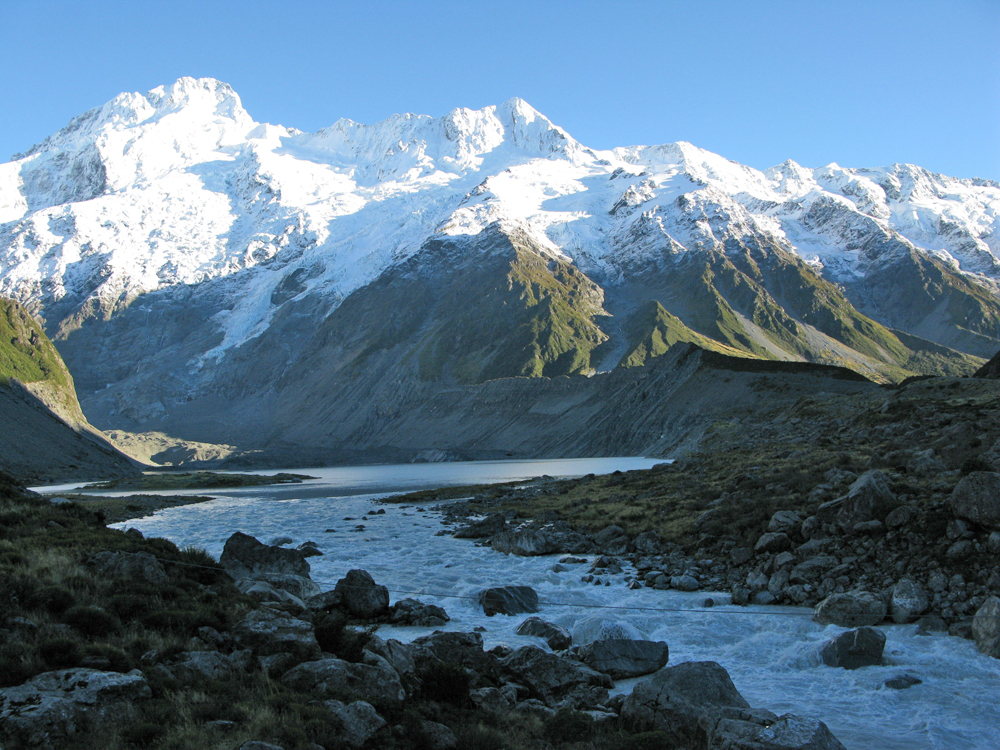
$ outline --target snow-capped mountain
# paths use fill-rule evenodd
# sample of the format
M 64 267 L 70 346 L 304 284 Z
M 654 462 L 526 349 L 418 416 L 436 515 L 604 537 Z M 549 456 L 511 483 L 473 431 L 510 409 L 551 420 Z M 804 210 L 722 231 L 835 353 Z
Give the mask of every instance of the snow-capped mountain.
M 447 291 L 436 287 L 433 320 L 411 334 L 434 340 L 435 355 L 414 339 L 422 361 L 477 356 L 475 365 L 430 367 L 435 377 L 479 381 L 490 375 L 584 373 L 654 356 L 678 336 L 749 355 L 847 364 L 875 377 L 893 377 L 964 361 L 954 350 L 985 358 L 1000 347 L 1000 184 L 941 176 L 908 164 L 875 169 L 806 168 L 789 161 L 762 173 L 686 143 L 590 150 L 519 98 L 479 110 L 457 109 L 444 116 L 398 115 L 369 126 L 343 119 L 315 134 L 253 121 L 230 86 L 211 79 L 182 79 L 144 94 L 122 94 L 0 167 L 0 295 L 16 298 L 42 317 L 77 377 L 83 403 L 105 427 L 127 412 L 135 425 L 167 417 L 180 404 L 222 392 L 230 399 L 277 388 L 301 360 L 338 335 L 367 342 L 358 350 L 340 347 L 333 371 L 381 341 L 402 345 L 376 312 L 393 280 L 393 306 L 407 307 L 415 278 L 462 281 L 454 311 L 440 308 Z M 505 284 L 526 309 L 548 304 L 550 337 L 517 344 L 532 350 L 511 370 L 497 365 L 503 334 L 469 318 L 465 308 L 508 309 L 495 296 Z M 330 333 L 346 301 L 357 295 L 369 318 L 364 331 Z M 268 351 L 267 380 L 237 371 L 250 351 Z M 442 343 L 441 327 L 466 331 L 463 346 Z M 489 279 L 481 274 L 502 257 Z

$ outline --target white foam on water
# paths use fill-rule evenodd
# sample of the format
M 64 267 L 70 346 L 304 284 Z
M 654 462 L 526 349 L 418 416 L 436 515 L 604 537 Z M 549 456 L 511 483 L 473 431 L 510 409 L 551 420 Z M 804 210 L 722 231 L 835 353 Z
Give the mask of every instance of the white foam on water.
M 580 581 L 589 564 L 566 565 L 568 572 L 556 573 L 551 568 L 560 556 L 526 558 L 502 555 L 471 541 L 436 535 L 443 527 L 440 515 L 426 506 L 378 505 L 379 493 L 336 496 L 385 484 L 410 489 L 485 480 L 522 479 L 544 473 L 556 476 L 649 466 L 616 459 L 568 462 L 496 462 L 305 471 L 322 479 L 302 485 L 245 489 L 226 493 L 211 502 L 162 510 L 153 516 L 116 525 L 137 528 L 147 536 L 163 536 L 182 546 L 200 546 L 217 557 L 230 534 L 240 530 L 266 542 L 281 535 L 293 538 L 293 545 L 314 540 L 325 555 L 309 559 L 313 578 L 327 591 L 351 568 L 363 568 L 389 589 L 392 602 L 409 596 L 444 607 L 452 618 L 444 630 L 468 631 L 481 625 L 486 648 L 501 643 L 516 646 L 543 641 L 514 634 L 524 616 L 485 616 L 475 599 L 485 587 L 512 584 L 532 586 L 543 603 L 539 616 L 572 630 L 593 629 L 592 617 L 622 623 L 649 638 L 669 643 L 671 664 L 696 660 L 715 660 L 727 669 L 738 689 L 754 707 L 821 718 L 849 750 L 887 749 L 995 750 L 1000 744 L 1000 661 L 979 653 L 972 642 L 942 635 L 919 636 L 915 625 L 882 625 L 888 637 L 883 665 L 850 671 L 821 665 L 819 647 L 844 629 L 813 623 L 810 610 L 790 607 L 735 607 L 724 594 L 715 594 L 716 607 L 702 606 L 709 593 L 627 589 L 624 575 L 601 577 L 612 584 L 597 586 Z M 378 634 L 408 642 L 435 629 L 382 626 Z M 905 674 L 916 676 L 923 682 L 904 691 L 885 688 L 885 680 Z M 628 692 L 638 679 L 619 682 L 615 692 Z M 383 507 L 385 514 L 362 516 Z

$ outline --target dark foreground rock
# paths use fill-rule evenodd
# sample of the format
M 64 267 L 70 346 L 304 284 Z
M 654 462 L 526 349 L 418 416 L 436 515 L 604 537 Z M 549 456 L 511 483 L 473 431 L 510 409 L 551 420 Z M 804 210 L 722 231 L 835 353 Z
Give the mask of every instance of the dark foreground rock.
M 525 646 L 515 651 L 500 661 L 501 667 L 508 672 L 520 683 L 529 686 L 531 696 L 552 707 L 557 705 L 573 708 L 593 708 L 606 702 L 609 696 L 608 689 L 614 686 L 609 676 L 598 672 L 580 662 L 547 652 L 535 646 Z
M 886 636 L 882 631 L 869 627 L 863 627 L 858 629 L 845 632 L 825 644 L 821 651 L 821 658 L 827 666 L 849 669 L 855 669 L 867 666 L 875 666 L 881 663 L 881 659 L 886 641 Z
M 516 631 L 518 635 L 539 637 L 545 640 L 553 651 L 565 650 L 572 645 L 572 635 L 564 628 L 534 616 L 526 619 L 519 625 Z
M 825 599 L 817 605 L 815 612 L 814 619 L 821 624 L 826 625 L 832 624 L 844 627 L 854 628 L 879 624 L 885 618 L 887 611 L 886 603 L 879 597 L 864 591 L 857 591 L 840 594 L 835 594 Z
M 124 674 L 86 669 L 69 669 L 40 674 L 19 686 L 0 690 L 0 734 L 9 738 L 22 747 L 49 749 L 61 748 L 65 739 L 78 733 L 99 731 L 108 723 L 120 721 L 131 713 L 136 701 L 151 696 L 151 690 L 141 672 L 137 670 Z
M 948 502 L 955 515 L 989 529 L 1000 529 L 1000 473 L 979 471 L 974 471 L 965 476 L 955 487 Z
M 252 536 L 237 531 L 227 540 L 220 558 L 220 564 L 234 579 L 257 578 L 263 575 L 274 574 L 291 575 L 309 577 L 310 565 L 298 551 L 275 546 L 265 545 Z
M 389 606 L 389 593 L 385 586 L 376 584 L 371 575 L 367 571 L 356 569 L 348 571 L 346 576 L 338 581 L 334 590 L 340 601 L 340 606 L 352 617 L 363 619 L 370 619 L 378 617 L 387 613 Z
M 533 613 L 539 611 L 537 591 L 527 586 L 505 586 L 486 589 L 479 596 L 479 603 L 488 617 L 497 614 L 512 615 L 522 613 Z
M 624 725 L 635 732 L 660 731 L 666 735 L 666 746 L 718 750 L 844 750 L 843 746 L 822 722 L 815 719 L 788 714 L 778 717 L 766 710 L 752 709 L 733 684 L 726 670 L 714 662 L 692 662 L 662 669 L 650 679 L 638 684 L 622 705 L 621 718 Z
M 296 690 L 321 693 L 328 691 L 340 692 L 349 691 L 365 698 L 378 701 L 401 702 L 405 697 L 405 692 L 398 675 L 392 668 L 385 664 L 373 665 L 353 663 L 331 657 L 298 665 L 281 676 L 281 681 Z
M 640 676 L 656 672 L 667 664 L 669 655 L 668 643 L 629 639 L 611 639 L 592 642 L 581 649 L 579 655 L 583 662 L 595 670 L 609 675 L 616 680 Z
M 994 596 L 989 598 L 977 612 L 974 618 L 972 628 L 973 636 L 980 651 L 990 656 L 1000 658 L 1000 598 Z
M 395 624 L 429 627 L 436 627 L 444 624 L 451 619 L 442 607 L 426 604 L 416 599 L 408 598 L 396 602 L 393 606 L 390 615 L 390 621 Z

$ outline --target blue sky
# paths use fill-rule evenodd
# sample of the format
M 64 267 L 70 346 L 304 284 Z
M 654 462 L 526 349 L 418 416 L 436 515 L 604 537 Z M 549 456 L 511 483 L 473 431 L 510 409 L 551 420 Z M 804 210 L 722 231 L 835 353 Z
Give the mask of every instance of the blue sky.
M 82 113 L 124 91 L 144 91 L 185 75 L 217 78 L 232 84 L 255 119 L 314 131 L 344 117 L 370 123 L 404 110 L 438 116 L 458 106 L 477 108 L 520 95 L 584 144 L 597 148 L 684 140 L 760 169 L 790 158 L 812 168 L 834 161 L 844 166 L 876 166 L 905 161 L 954 176 L 1000 178 L 1000 0 L 923 0 L 675 1 L 564 2 L 557 0 L 470 2 L 187 2 L 61 2 L 0 0 L 0 160 L 29 147 Z

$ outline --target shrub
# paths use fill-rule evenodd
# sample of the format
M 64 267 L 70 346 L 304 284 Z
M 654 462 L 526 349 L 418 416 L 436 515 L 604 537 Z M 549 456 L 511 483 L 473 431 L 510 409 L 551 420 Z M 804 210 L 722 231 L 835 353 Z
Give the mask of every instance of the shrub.
M 85 635 L 91 637 L 96 637 L 115 633 L 120 630 L 121 624 L 117 617 L 101 608 L 88 606 L 75 606 L 67 609 L 62 618 L 63 622 L 75 628 Z
M 116 672 L 125 673 L 131 670 L 134 666 L 134 662 L 122 649 L 112 646 L 103 644 L 87 646 L 84 650 L 84 657 L 102 659 L 108 663 L 107 670 Z
M 508 746 L 505 734 L 498 729 L 479 724 L 477 725 L 460 727 L 456 734 L 459 748 L 463 750 L 507 750 Z
M 447 703 L 460 707 L 466 705 L 469 701 L 470 676 L 465 669 L 452 663 L 443 662 L 431 665 L 421 673 L 423 684 L 423 695 L 425 699 Z
M 68 638 L 54 638 L 42 642 L 39 646 L 38 651 L 46 667 L 53 670 L 70 668 L 79 666 L 83 658 L 83 651 L 77 642 Z
M 545 737 L 554 743 L 579 741 L 589 737 L 594 731 L 594 719 L 589 715 L 579 711 L 563 708 L 558 711 L 545 725 Z
M 8 687 L 21 684 L 34 675 L 44 670 L 35 653 L 25 645 L 17 642 L 5 642 L 0 645 L 0 687 Z
M 38 590 L 35 597 L 34 606 L 45 610 L 55 616 L 63 615 L 67 610 L 76 604 L 76 600 L 73 594 L 65 589 L 55 586 L 47 586 Z
M 339 650 L 343 633 L 347 620 L 346 616 L 338 611 L 321 613 L 314 618 L 314 629 L 317 640 L 322 651 L 333 654 L 337 654 Z

